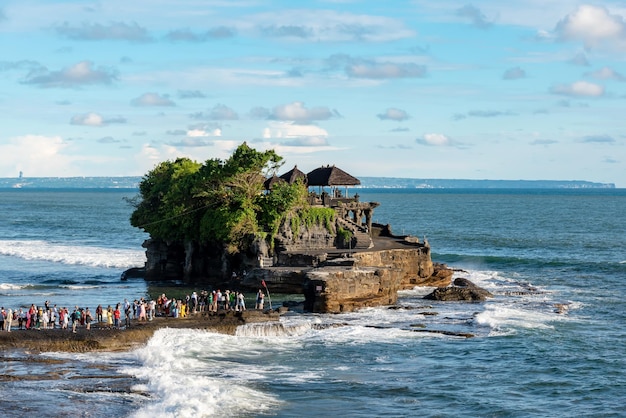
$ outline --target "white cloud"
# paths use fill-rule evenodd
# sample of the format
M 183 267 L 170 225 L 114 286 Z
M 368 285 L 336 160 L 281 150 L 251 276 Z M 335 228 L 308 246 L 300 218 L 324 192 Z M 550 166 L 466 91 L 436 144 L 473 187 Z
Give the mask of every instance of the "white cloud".
M 68 144 L 59 136 L 25 135 L 9 139 L 8 143 L 4 144 L 0 144 L 0 165 L 4 171 L 0 176 L 15 177 L 19 171 L 23 171 L 25 176 L 32 177 L 56 176 L 61 175 L 69 175 L 74 174 L 68 172 L 68 166 L 71 161 L 70 157 L 62 153 Z
M 56 32 L 60 35 L 70 39 L 95 41 L 102 40 L 116 40 L 139 41 L 143 42 L 151 40 L 146 29 L 141 27 L 136 23 L 129 24 L 122 22 L 114 22 L 107 25 L 83 23 L 81 27 L 72 27 L 66 21 L 64 24 L 55 28 Z
M 502 78 L 505 80 L 514 80 L 524 78 L 526 77 L 526 73 L 522 68 L 518 67 L 512 67 L 514 68 L 510 68 L 505 71 Z
M 263 131 L 262 138 L 269 139 L 273 139 L 282 140 L 281 146 L 296 147 L 322 147 L 328 145 L 328 132 L 316 125 L 303 125 L 290 122 L 271 122 Z
M 415 139 L 418 144 L 430 146 L 452 146 L 453 142 L 450 138 L 443 134 L 433 133 L 428 133 L 423 135 L 423 137 Z
M 560 39 L 565 40 L 576 40 L 584 42 L 586 48 L 592 48 L 604 43 L 611 43 L 622 47 L 626 46 L 626 24 L 622 16 L 611 14 L 607 8 L 601 6 L 585 5 L 580 5 L 578 9 L 561 20 L 556 26 L 555 32 Z
M 584 74 L 596 79 L 603 80 L 608 80 L 625 81 L 626 77 L 609 67 L 604 67 L 598 70 Z
M 102 67 L 95 68 L 91 61 L 83 61 L 58 71 L 50 71 L 44 68 L 36 69 L 31 71 L 22 82 L 24 84 L 29 84 L 47 88 L 54 87 L 65 88 L 69 88 L 95 84 L 110 84 L 117 79 L 117 74 L 114 70 Z
M 349 76 L 359 78 L 381 79 L 394 78 L 418 78 L 425 77 L 427 71 L 425 66 L 412 63 L 372 63 L 364 63 L 354 64 L 346 68 L 346 72 Z
M 157 93 L 153 93 L 149 92 L 142 95 L 132 100 L 131 101 L 131 105 L 136 106 L 175 106 L 175 103 L 166 96 L 162 96 Z
M 70 122 L 73 125 L 98 126 L 103 126 L 104 123 L 101 115 L 94 113 L 87 113 L 89 114 L 77 115 L 73 116 Z
M 105 119 L 104 117 L 97 113 L 93 113 L 82 114 L 73 116 L 70 121 L 70 124 L 75 125 L 94 126 L 96 127 L 103 126 L 115 123 L 126 123 L 126 119 L 121 117 L 109 118 Z
M 570 63 L 574 65 L 581 66 L 590 66 L 589 62 L 585 53 L 579 52 L 572 58 L 568 61 Z
M 377 115 L 378 119 L 384 120 L 403 121 L 409 119 L 410 117 L 406 111 L 400 109 L 394 108 L 388 108 L 385 112 Z
M 238 120 L 239 116 L 236 111 L 223 104 L 216 104 L 212 109 L 207 112 L 198 112 L 191 115 L 192 119 L 205 120 Z
M 303 102 L 296 101 L 285 105 L 277 106 L 274 108 L 269 118 L 284 121 L 290 121 L 300 123 L 307 123 L 316 120 L 326 120 L 338 115 L 336 111 L 332 111 L 326 107 L 315 107 L 309 109 L 305 107 Z
M 186 134 L 187 136 L 192 138 L 199 137 L 219 137 L 223 134 L 222 133 L 221 129 L 217 128 L 210 132 L 203 129 L 190 129 Z
M 579 81 L 569 84 L 563 84 L 555 85 L 551 90 L 552 93 L 570 96 L 597 97 L 603 96 L 605 92 L 605 88 L 601 85 L 584 81 Z
M 469 19 L 472 24 L 473 25 L 479 28 L 484 29 L 491 27 L 492 23 L 486 17 L 481 10 L 470 4 L 468 4 L 456 10 L 456 15 L 460 17 Z
M 415 32 L 411 29 L 407 28 L 403 20 L 382 16 L 350 13 L 331 10 L 302 10 L 285 8 L 281 11 L 251 15 L 239 21 L 238 24 L 242 30 L 260 30 L 262 34 L 266 36 L 286 38 L 292 40 L 312 40 L 319 42 L 360 41 L 369 42 L 386 42 L 415 37 Z

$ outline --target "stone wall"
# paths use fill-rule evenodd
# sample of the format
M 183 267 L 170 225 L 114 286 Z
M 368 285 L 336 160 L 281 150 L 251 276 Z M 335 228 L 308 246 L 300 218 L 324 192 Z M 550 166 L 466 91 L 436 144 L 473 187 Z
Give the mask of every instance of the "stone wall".
M 304 285 L 305 293 L 305 310 L 323 313 L 334 313 L 349 312 L 360 308 L 372 306 L 390 305 L 396 303 L 402 273 L 399 269 L 370 267 L 356 268 L 327 267 L 314 270 L 307 273 Z
M 305 273 L 304 289 L 305 299 L 305 309 L 314 312 L 336 313 L 346 312 L 365 307 L 396 304 L 398 290 L 413 288 L 416 284 L 434 275 L 435 271 L 431 260 L 429 246 L 416 246 L 410 248 L 360 252 L 352 254 L 353 266 L 327 266 L 313 269 Z
M 395 249 L 354 253 L 355 267 L 381 267 L 399 269 L 400 278 L 399 289 L 409 289 L 414 287 L 421 281 L 433 275 L 434 269 L 430 254 L 430 248 L 427 246 L 416 246 L 403 249 Z

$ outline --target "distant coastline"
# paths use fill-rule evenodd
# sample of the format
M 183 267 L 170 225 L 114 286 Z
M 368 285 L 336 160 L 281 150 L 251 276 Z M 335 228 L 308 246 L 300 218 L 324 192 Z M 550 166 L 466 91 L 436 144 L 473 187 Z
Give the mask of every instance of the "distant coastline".
M 616 188 L 614 183 L 602 183 L 579 180 L 502 180 L 474 179 L 419 179 L 399 178 L 377 177 L 361 177 L 362 187 L 367 188 L 382 188 L 386 187 L 405 188 L 444 189 L 540 189 L 578 189 L 591 188 L 612 189 Z
M 425 179 L 382 177 L 360 177 L 361 185 L 355 188 L 384 188 L 419 189 L 616 189 L 615 183 L 603 183 L 578 180 L 493 180 L 481 179 L 477 180 L 469 179 Z M 100 189 L 137 189 L 142 176 L 126 176 L 124 177 L 31 177 L 0 178 L 0 189 Z

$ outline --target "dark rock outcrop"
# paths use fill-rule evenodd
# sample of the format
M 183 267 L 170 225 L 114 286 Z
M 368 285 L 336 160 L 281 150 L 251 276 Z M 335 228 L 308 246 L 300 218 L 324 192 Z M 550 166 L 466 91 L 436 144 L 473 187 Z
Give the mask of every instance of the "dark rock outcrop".
M 435 287 L 446 287 L 451 284 L 454 271 L 443 264 L 437 263 L 433 263 L 433 274 L 429 276 L 425 277 L 417 277 L 413 282 L 414 286 Z
M 489 291 L 477 286 L 469 280 L 462 278 L 456 278 L 453 286 L 442 288 L 438 288 L 423 298 L 425 299 L 443 301 L 458 301 L 481 302 L 493 296 Z

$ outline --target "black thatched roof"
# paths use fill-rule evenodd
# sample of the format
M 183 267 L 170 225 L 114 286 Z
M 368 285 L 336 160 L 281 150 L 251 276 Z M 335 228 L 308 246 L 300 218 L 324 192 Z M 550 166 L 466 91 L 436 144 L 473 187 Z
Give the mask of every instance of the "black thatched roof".
M 312 171 L 307 174 L 308 186 L 348 186 L 361 185 L 360 180 L 354 177 L 333 165 L 334 166 L 327 166 L 318 168 Z
M 286 181 L 281 178 L 280 178 L 275 175 L 273 175 L 273 176 L 265 180 L 264 185 L 265 190 L 271 190 L 276 183 L 279 182 Z
M 285 173 L 279 177 L 281 179 L 291 184 L 295 183 L 298 179 L 303 179 L 303 183 L 307 185 L 307 175 L 303 172 L 297 168 L 297 164 L 293 169 Z

